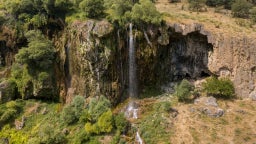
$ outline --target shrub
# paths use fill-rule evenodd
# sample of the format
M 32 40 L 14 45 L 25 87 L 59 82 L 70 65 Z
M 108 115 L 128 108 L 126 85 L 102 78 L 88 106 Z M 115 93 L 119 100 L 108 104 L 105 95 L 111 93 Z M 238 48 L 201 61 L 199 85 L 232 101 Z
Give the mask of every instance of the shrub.
M 250 11 L 250 17 L 253 23 L 256 23 L 256 8 L 252 8 Z
M 188 0 L 189 4 L 189 8 L 190 10 L 199 12 L 200 11 L 205 11 L 203 9 L 205 5 L 205 2 L 207 1 L 203 0 Z
M 104 133 L 105 132 L 111 132 L 111 131 L 113 127 L 113 118 L 111 110 L 108 110 L 108 111 L 102 114 L 99 118 L 97 122 L 97 125 L 99 129 L 99 131 Z
M 110 108 L 111 104 L 110 101 L 103 96 L 101 96 L 97 99 L 98 98 L 93 98 L 90 100 L 89 107 L 89 111 L 88 111 L 91 116 L 93 121 L 97 121 L 100 116 L 101 115 L 105 112 L 107 112 Z
M 74 108 L 72 106 L 68 105 L 66 106 L 65 106 L 61 114 L 61 118 L 64 123 L 69 125 L 70 124 L 71 124 L 77 121 L 77 117 L 76 117 Z
M 226 78 L 222 78 L 218 79 L 215 77 L 211 77 L 206 79 L 206 83 L 205 81 L 202 86 L 203 86 L 203 91 L 205 91 L 208 95 L 212 95 L 216 97 L 227 98 L 234 98 L 235 94 L 235 92 L 233 84 L 230 80 Z
M 104 16 L 104 9 L 105 11 L 104 4 L 104 0 L 82 0 L 84 1 L 80 2 L 79 6 L 81 10 L 85 12 L 86 17 L 91 18 L 102 18 L 100 17 Z
M 189 80 L 183 79 L 180 84 L 179 84 L 175 87 L 175 91 L 174 95 L 177 96 L 179 101 L 185 101 L 189 100 L 189 96 L 190 97 L 192 93 L 190 92 L 194 90 L 194 86 L 188 81 Z
M 61 114 L 62 121 L 66 124 L 68 124 L 68 125 L 73 123 L 79 120 L 82 114 L 84 107 L 84 98 L 81 96 L 75 96 L 71 103 L 71 104 L 65 106 Z
M 249 16 L 249 11 L 252 7 L 253 5 L 245 0 L 236 0 L 235 3 L 233 3 L 231 7 L 232 13 L 234 17 L 244 18 L 248 18 Z
M 128 124 L 129 124 L 126 118 L 125 117 L 124 113 L 121 113 L 119 114 L 115 116 L 114 115 L 114 120 L 116 128 L 121 132 L 124 133 L 127 129 Z

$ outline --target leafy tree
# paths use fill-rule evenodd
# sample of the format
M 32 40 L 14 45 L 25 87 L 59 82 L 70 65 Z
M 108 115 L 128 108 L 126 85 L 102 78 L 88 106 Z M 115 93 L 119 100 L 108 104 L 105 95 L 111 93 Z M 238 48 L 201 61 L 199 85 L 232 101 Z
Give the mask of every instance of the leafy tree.
M 82 0 L 84 1 L 80 2 L 79 6 L 81 10 L 85 12 L 86 17 L 91 18 L 102 18 L 100 17 L 104 16 L 104 12 L 105 8 L 104 5 L 104 1 L 102 0 Z
M 101 96 L 97 99 L 98 98 L 93 98 L 90 100 L 89 107 L 89 113 L 92 117 L 94 122 L 95 121 L 98 120 L 98 119 L 101 115 L 109 110 L 111 105 L 110 101 L 103 96 Z
M 205 2 L 207 1 L 203 0 L 188 0 L 189 4 L 189 6 L 190 10 L 200 12 L 198 11 L 202 11 L 203 7 L 205 6 Z
M 191 91 L 195 90 L 194 89 L 194 87 L 188 80 L 184 79 L 183 79 L 180 84 L 175 87 L 175 91 L 174 95 L 177 96 L 179 101 L 187 101 L 191 95 Z
M 140 25 L 143 25 L 144 23 L 151 24 L 159 25 L 162 21 L 162 19 L 161 15 L 157 10 L 154 4 L 149 0 L 140 0 L 138 4 L 137 2 L 133 7 L 131 13 L 129 14 L 133 22 L 134 22 Z
M 130 0 L 105 0 L 105 7 L 110 9 L 108 11 L 109 16 L 108 17 L 112 22 L 116 22 L 116 21 L 121 25 L 127 22 L 127 19 L 125 15 L 126 12 L 131 11 L 133 4 L 134 3 Z
M 30 66 L 29 68 L 33 69 L 42 70 L 46 70 L 53 66 L 52 65 L 54 57 L 54 53 L 55 53 L 53 45 L 51 41 L 44 37 L 40 31 L 33 30 L 28 32 L 27 32 L 25 36 L 27 37 L 29 43 L 27 47 L 22 48 L 15 57 L 17 62 L 21 64 L 26 64 Z
M 231 9 L 234 17 L 244 18 L 248 18 L 250 13 L 249 11 L 252 7 L 253 5 L 245 0 L 236 0 L 235 3 L 232 4 Z
M 209 77 L 211 78 L 207 78 L 205 83 L 203 83 L 203 89 L 208 95 L 212 95 L 216 97 L 227 98 L 234 98 L 235 94 L 235 92 L 233 84 L 230 80 L 226 78 L 222 78 L 218 79 L 215 77 Z

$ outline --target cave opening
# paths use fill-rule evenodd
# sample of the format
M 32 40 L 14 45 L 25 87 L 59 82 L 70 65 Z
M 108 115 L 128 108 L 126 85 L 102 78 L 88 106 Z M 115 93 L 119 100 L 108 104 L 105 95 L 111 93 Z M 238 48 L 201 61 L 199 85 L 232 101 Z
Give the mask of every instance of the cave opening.
M 198 31 L 193 32 L 186 34 L 188 35 L 183 35 L 174 31 L 173 29 L 169 29 L 168 33 L 169 37 L 169 44 L 165 46 L 161 45 L 156 48 L 156 55 L 151 59 L 142 58 L 138 58 L 139 79 L 140 87 L 141 89 L 145 89 L 148 87 L 154 87 L 157 89 L 163 85 L 167 85 L 174 82 L 178 82 L 182 80 L 182 79 L 195 80 L 208 77 L 212 75 L 212 74 L 208 68 L 208 59 L 210 55 L 213 51 L 213 45 L 208 42 L 207 36 L 203 35 Z M 146 64 L 145 60 L 148 62 Z

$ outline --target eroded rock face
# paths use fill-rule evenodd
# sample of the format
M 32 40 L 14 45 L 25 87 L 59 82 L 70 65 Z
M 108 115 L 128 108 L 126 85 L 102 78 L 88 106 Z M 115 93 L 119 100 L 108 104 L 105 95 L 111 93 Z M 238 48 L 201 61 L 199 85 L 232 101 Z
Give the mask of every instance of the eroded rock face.
M 218 31 L 214 31 L 208 30 L 201 25 L 197 23 L 184 25 L 185 24 L 179 24 L 169 24 L 170 27 L 174 28 L 176 32 L 182 33 L 182 35 L 186 35 L 192 32 L 197 31 L 201 34 L 207 36 L 207 41 L 213 45 L 213 52 L 208 55 L 208 62 L 207 66 L 212 73 L 218 75 L 222 77 L 228 77 L 233 81 L 235 88 L 237 96 L 245 98 L 249 96 L 256 88 L 256 56 L 255 58 L 256 50 L 256 40 L 254 35 L 246 36 L 248 35 L 240 33 L 232 34 L 226 33 L 222 33 Z
M 203 25 L 194 23 L 189 25 L 177 24 L 169 24 L 160 28 L 151 26 L 143 30 L 134 29 L 135 47 L 136 51 L 137 71 L 138 79 L 140 90 L 147 86 L 154 86 L 159 87 L 170 82 L 178 81 L 184 78 L 196 79 L 212 75 L 217 75 L 223 77 L 229 77 L 234 83 L 237 95 L 241 97 L 248 97 L 255 90 L 256 68 L 256 60 L 255 56 L 256 50 L 254 47 L 255 40 L 253 38 L 244 36 L 237 37 L 233 36 L 227 36 L 223 33 L 216 33 L 205 29 Z M 90 20 L 83 22 L 75 22 L 70 26 L 66 30 L 61 38 L 57 38 L 56 45 L 60 57 L 58 78 L 60 89 L 60 93 L 66 102 L 70 102 L 74 95 L 83 95 L 87 97 L 103 95 L 114 101 L 123 97 L 128 85 L 128 36 L 128 31 L 114 29 L 112 25 L 106 21 L 97 21 Z

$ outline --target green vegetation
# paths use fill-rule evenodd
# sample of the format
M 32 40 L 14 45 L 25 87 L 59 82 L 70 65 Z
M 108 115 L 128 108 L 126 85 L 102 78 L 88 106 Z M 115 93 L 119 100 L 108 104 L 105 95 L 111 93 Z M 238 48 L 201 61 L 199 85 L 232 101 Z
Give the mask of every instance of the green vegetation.
M 250 10 L 253 6 L 252 4 L 245 0 L 236 0 L 235 3 L 233 3 L 231 7 L 232 11 L 234 17 L 245 18 L 249 18 Z
M 168 121 L 166 121 L 167 117 L 169 117 L 169 113 L 168 113 L 171 107 L 170 103 L 168 102 L 158 102 L 153 105 L 153 108 L 151 104 L 150 107 L 152 108 L 148 110 L 151 111 L 144 117 L 143 117 L 138 126 L 141 136 L 145 143 L 149 144 L 162 143 L 169 141 L 170 135 L 172 135 L 172 128 L 168 128 Z
M 189 80 L 183 79 L 180 84 L 179 84 L 175 87 L 175 91 L 174 95 L 177 96 L 179 101 L 185 102 L 189 100 L 191 95 L 192 95 L 192 91 L 194 90 L 194 86 L 188 81 Z
M 230 79 L 225 78 L 221 78 L 219 79 L 215 77 L 209 77 L 211 78 L 207 78 L 205 83 L 203 83 L 203 91 L 204 91 L 209 95 L 210 95 L 221 98 L 227 99 L 234 98 L 235 96 L 235 92 L 233 84 Z
M 12 72 L 12 79 L 16 82 L 18 89 L 19 93 L 21 94 L 22 98 L 26 99 L 34 95 L 34 94 L 38 89 L 37 95 L 46 95 L 50 96 L 54 95 L 54 92 L 52 88 L 48 88 L 48 87 L 43 91 L 41 91 L 41 89 L 45 84 L 47 87 L 47 84 L 51 78 L 53 68 L 52 64 L 54 59 L 54 53 L 55 53 L 53 45 L 51 41 L 44 37 L 40 31 L 32 30 L 33 31 L 28 31 L 25 35 L 29 43 L 28 42 L 28 47 L 25 47 L 19 50 L 18 55 L 17 53 L 15 57 L 16 59 L 16 64 L 13 65 Z
M 85 16 L 89 18 L 100 18 L 104 17 L 104 9 L 105 11 L 104 5 L 104 1 L 102 0 L 82 0 L 84 1 L 80 2 L 79 7 L 84 13 L 85 11 Z
M 203 9 L 205 5 L 205 3 L 207 1 L 203 0 L 188 0 L 189 4 L 189 6 L 190 10 L 199 12 L 202 11 L 206 11 Z

